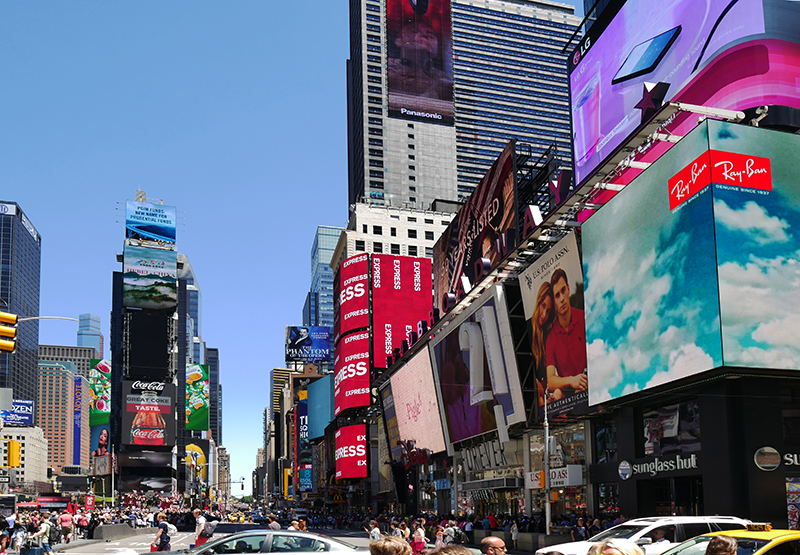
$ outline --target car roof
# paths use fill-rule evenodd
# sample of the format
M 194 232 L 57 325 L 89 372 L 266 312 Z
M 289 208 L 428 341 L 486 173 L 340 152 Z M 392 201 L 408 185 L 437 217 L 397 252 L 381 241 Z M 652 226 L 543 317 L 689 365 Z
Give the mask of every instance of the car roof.
M 759 540 L 766 540 L 770 541 L 780 539 L 796 539 L 800 538 L 800 530 L 773 529 L 768 531 L 754 531 L 743 529 L 741 530 L 729 530 L 705 534 L 703 536 L 727 535 L 732 537 Z
M 749 522 L 748 520 L 737 517 L 729 516 L 720 516 L 677 516 L 655 517 L 646 517 L 633 519 L 625 521 L 620 524 L 637 524 L 641 525 L 652 524 L 659 524 L 674 523 L 679 524 L 684 523 L 707 522 L 721 522 L 725 521 L 742 522 Z

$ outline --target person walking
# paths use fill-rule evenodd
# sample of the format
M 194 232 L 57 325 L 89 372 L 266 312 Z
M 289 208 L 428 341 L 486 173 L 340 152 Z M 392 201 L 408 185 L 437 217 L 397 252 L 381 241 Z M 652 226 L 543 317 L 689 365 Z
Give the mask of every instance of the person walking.
M 196 526 L 195 527 L 195 542 L 194 540 L 195 547 L 200 546 L 206 543 L 209 539 L 209 537 L 203 535 L 205 531 L 205 526 L 207 521 L 202 512 L 199 508 L 195 508 L 193 512 L 195 519 Z
M 156 547 L 156 551 L 171 551 L 169 531 L 166 514 L 162 512 L 157 515 L 158 525 L 158 531 L 153 543 Z

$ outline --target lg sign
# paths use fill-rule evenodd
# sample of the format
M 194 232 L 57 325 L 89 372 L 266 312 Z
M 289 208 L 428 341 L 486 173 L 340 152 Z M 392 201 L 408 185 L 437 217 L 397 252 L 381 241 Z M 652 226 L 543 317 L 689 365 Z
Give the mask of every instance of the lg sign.
M 367 477 L 367 459 L 366 424 L 348 426 L 338 429 L 335 435 L 335 451 L 336 479 L 361 478 Z

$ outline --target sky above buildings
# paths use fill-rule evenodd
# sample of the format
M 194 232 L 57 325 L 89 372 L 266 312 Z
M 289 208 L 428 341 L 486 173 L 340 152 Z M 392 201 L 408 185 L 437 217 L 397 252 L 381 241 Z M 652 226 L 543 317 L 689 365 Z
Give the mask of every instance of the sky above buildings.
M 347 219 L 346 115 L 345 63 L 348 56 L 348 5 L 347 0 L 298 2 L 236 0 L 232 1 L 142 0 L 134 2 L 7 2 L 0 4 L 0 65 L 4 76 L 0 107 L 0 200 L 17 201 L 42 236 L 41 315 L 74 317 L 87 312 L 100 315 L 108 347 L 113 272 L 122 270 L 115 256 L 123 250 L 125 203 L 140 188 L 150 197 L 178 207 L 178 250 L 190 258 L 203 293 L 202 335 L 208 346 L 220 348 L 224 443 L 231 455 L 233 480 L 244 476 L 247 494 L 261 438 L 263 410 L 269 403 L 269 370 L 283 364 L 284 326 L 298 324 L 310 280 L 310 250 L 317 224 L 344 227 Z M 40 324 L 40 343 L 76 345 L 77 322 L 45 321 Z

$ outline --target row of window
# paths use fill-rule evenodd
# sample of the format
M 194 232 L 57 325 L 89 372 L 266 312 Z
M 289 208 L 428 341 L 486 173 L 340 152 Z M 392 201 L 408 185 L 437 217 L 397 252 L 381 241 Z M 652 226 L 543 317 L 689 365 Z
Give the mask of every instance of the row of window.
M 530 84 L 525 84 L 525 88 L 518 88 L 501 85 L 494 82 L 488 81 L 482 78 L 483 76 L 477 75 L 482 80 L 478 81 L 465 80 L 457 77 L 454 80 L 458 86 L 471 87 L 502 91 L 522 96 L 531 96 Z M 562 101 L 566 104 L 568 100 L 565 87 L 563 95 L 555 95 L 536 91 L 536 95 L 541 98 L 546 98 L 558 101 Z
M 506 45 L 507 49 L 489 46 L 487 43 L 487 38 L 480 35 L 454 30 L 453 35 L 454 46 L 458 45 L 462 46 L 465 50 L 480 50 L 497 53 L 503 55 L 515 57 L 521 57 L 553 63 L 561 62 L 566 63 L 566 55 L 562 54 L 559 50 L 540 47 L 531 43 L 524 44 L 492 37 L 491 44 Z M 530 53 L 536 51 L 545 55 L 539 56 Z M 467 42 L 461 42 L 456 39 L 463 39 Z M 455 54 L 459 53 L 456 48 Z
M 408 238 L 415 239 L 418 237 L 417 230 L 413 229 L 407 229 Z M 374 225 L 372 227 L 372 233 L 375 235 L 382 235 L 382 226 Z M 434 241 L 434 231 L 424 231 L 425 240 Z M 390 231 L 390 236 L 394 237 L 397 236 L 397 228 L 391 226 Z M 362 224 L 362 233 L 369 233 L 367 224 Z M 426 219 L 425 223 L 434 224 L 433 220 Z M 442 225 L 447 225 L 444 221 Z M 415 222 L 417 218 L 413 218 Z M 409 218 L 410 221 L 412 218 Z
M 549 120 L 563 120 L 569 122 L 570 119 L 568 110 L 564 109 L 557 111 L 548 111 L 526 108 L 518 105 L 510 106 L 493 102 L 489 102 L 481 100 L 474 100 L 470 102 L 462 102 L 459 112 L 469 113 L 470 109 L 467 106 L 478 108 L 492 109 L 501 111 L 505 114 L 512 113 L 526 114 L 537 117 L 546 118 Z M 497 114 L 493 113 L 493 117 L 497 117 Z M 504 116 L 508 118 L 512 116 Z
M 498 14 L 498 12 L 484 8 L 477 7 L 470 5 L 469 6 L 458 4 L 460 5 L 455 6 L 454 13 L 457 13 L 461 11 L 470 11 L 507 19 L 522 21 L 531 21 L 530 17 L 516 14 L 503 12 L 502 14 Z M 537 24 L 574 31 L 575 26 L 570 24 L 554 22 L 554 21 L 535 18 Z
M 527 68 L 533 71 L 550 72 L 567 75 L 567 70 L 565 65 L 559 60 L 557 65 L 553 65 L 553 60 L 549 60 L 550 64 L 546 65 L 538 63 L 523 61 L 515 59 L 511 59 L 507 56 L 502 57 L 472 52 L 461 54 L 461 56 L 483 60 L 495 64 L 511 64 L 515 66 Z M 458 62 L 465 62 L 462 59 L 457 57 Z M 464 45 L 468 47 L 472 45 Z
M 555 121 L 546 121 L 507 114 L 500 114 L 493 112 L 482 110 L 473 110 L 465 108 L 459 111 L 461 116 L 485 117 L 487 121 L 495 121 L 499 118 L 516 122 L 536 127 L 549 127 L 563 129 L 568 133 L 571 128 L 568 121 L 564 123 Z M 469 121 L 465 119 L 461 121 Z
M 421 249 L 413 245 L 409 245 L 407 248 L 407 256 L 419 256 Z M 363 240 L 355 240 L 355 251 L 362 252 L 366 252 L 366 242 Z M 401 255 L 401 246 L 398 244 L 389 244 L 389 254 L 396 255 Z M 374 242 L 372 245 L 372 253 L 384 253 L 384 244 L 379 242 Z M 433 247 L 423 247 L 424 257 L 433 258 Z
M 497 75 L 490 75 L 485 73 L 465 70 L 461 70 L 458 74 L 460 77 L 467 76 L 482 80 L 480 82 L 485 84 L 492 81 L 519 85 L 527 88 L 529 96 L 531 93 L 530 89 L 544 89 L 562 93 L 562 95 L 550 97 L 556 99 L 563 98 L 567 98 L 568 94 L 567 83 L 564 81 L 562 85 L 552 85 L 537 81 L 519 79 Z M 536 90 L 534 94 L 538 95 L 547 96 Z
M 478 90 L 470 90 L 468 91 L 463 91 L 460 96 L 472 96 L 492 99 L 495 100 L 503 100 L 514 103 L 518 105 L 527 105 L 545 108 L 551 110 L 556 113 L 569 113 L 569 106 L 566 101 L 559 104 L 555 104 L 544 102 L 529 96 L 524 97 L 510 96 Z
M 452 21 L 467 20 L 488 25 L 520 30 L 529 35 L 532 33 L 537 33 L 564 39 L 564 41 L 569 40 L 574 32 L 574 28 L 566 27 L 563 32 L 550 29 L 540 23 L 538 19 L 532 18 L 528 19 L 529 25 L 522 25 L 514 23 L 506 18 L 508 14 L 495 14 L 497 19 L 489 19 L 465 13 L 454 12 Z
M 458 73 L 464 71 L 464 67 L 482 71 L 492 72 L 495 74 L 509 74 L 521 76 L 535 80 L 537 83 L 543 80 L 562 84 L 562 86 L 566 86 L 567 80 L 565 75 L 561 76 L 557 75 L 550 75 L 540 72 L 549 72 L 549 70 L 537 70 L 534 72 L 526 70 L 519 70 L 508 67 L 502 67 L 469 61 L 462 60 L 458 60 L 456 64 Z

